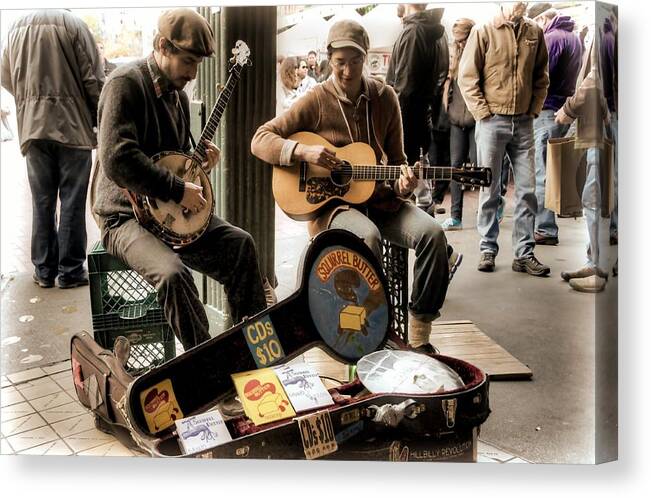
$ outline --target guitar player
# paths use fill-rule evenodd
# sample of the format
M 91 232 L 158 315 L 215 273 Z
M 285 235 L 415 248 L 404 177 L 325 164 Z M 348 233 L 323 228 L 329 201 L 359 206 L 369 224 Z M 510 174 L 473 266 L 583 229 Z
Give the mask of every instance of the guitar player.
M 162 151 L 188 151 L 190 147 L 189 114 L 188 98 L 183 89 L 187 83 L 195 78 L 199 64 L 214 53 L 214 37 L 211 27 L 204 18 L 191 9 L 182 8 L 165 11 L 158 20 L 158 32 L 154 39 L 154 52 L 146 58 L 118 68 L 112 72 L 101 94 L 99 104 L 99 169 L 94 210 L 100 220 L 102 240 L 107 251 L 123 260 L 156 288 L 166 319 L 186 350 L 210 338 L 208 320 L 190 269 L 200 271 L 224 284 L 234 323 L 266 308 L 265 293 L 254 241 L 247 232 L 213 215 L 205 233 L 195 242 L 179 250 L 172 249 L 138 223 L 123 189 L 158 200 L 177 202 L 190 211 L 197 211 L 206 205 L 201 186 L 185 181 L 153 162 L 151 157 Z M 219 160 L 219 150 L 213 143 L 205 142 L 207 161 L 201 166 L 206 170 L 213 168 Z
M 381 261 L 381 238 L 415 250 L 414 282 L 410 300 L 409 343 L 413 347 L 429 353 L 434 349 L 429 341 L 432 321 L 438 317 L 446 295 L 449 278 L 449 263 L 448 246 L 444 232 L 434 219 L 407 200 L 418 183 L 403 151 L 403 131 L 398 101 L 394 90 L 377 79 L 364 76 L 364 67 L 369 46 L 368 34 L 359 23 L 347 20 L 335 23 L 329 31 L 327 44 L 328 58 L 332 71 L 330 78 L 313 88 L 281 115 L 261 126 L 254 135 L 251 146 L 253 154 L 266 162 L 281 167 L 301 160 L 333 170 L 341 163 L 334 152 L 326 147 L 301 144 L 285 138 L 299 131 L 315 132 L 338 148 L 356 142 L 365 142 L 374 149 L 377 164 L 402 165 L 400 178 L 393 183 L 378 182 L 371 198 L 363 205 L 340 205 L 326 210 L 308 226 L 310 233 L 314 234 L 327 228 L 342 228 L 361 236 Z M 461 260 L 455 252 L 451 256 L 453 269 Z

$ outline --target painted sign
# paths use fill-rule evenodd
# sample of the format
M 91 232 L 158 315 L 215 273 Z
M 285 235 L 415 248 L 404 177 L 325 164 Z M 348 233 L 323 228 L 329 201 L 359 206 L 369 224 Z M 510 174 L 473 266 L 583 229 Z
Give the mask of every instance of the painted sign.
M 377 349 L 384 339 L 388 325 L 389 311 L 383 286 L 374 266 L 359 253 L 343 246 L 330 246 L 322 251 L 315 260 L 309 276 L 308 299 L 311 316 L 318 331 L 326 344 L 346 358 L 359 358 Z
M 280 359 L 285 358 L 285 353 L 279 340 L 269 316 L 264 316 L 255 322 L 246 326 L 242 330 L 248 346 L 254 360 L 256 364 L 257 368 L 263 368 Z

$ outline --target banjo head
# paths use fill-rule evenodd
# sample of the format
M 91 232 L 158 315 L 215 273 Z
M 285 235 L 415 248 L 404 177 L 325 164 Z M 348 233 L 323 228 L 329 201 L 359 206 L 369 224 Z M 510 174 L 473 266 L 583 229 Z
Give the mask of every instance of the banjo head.
M 381 347 L 386 339 L 390 322 L 390 309 L 386 282 L 381 267 L 372 253 L 361 239 L 348 232 L 341 230 L 327 230 L 314 239 L 304 259 L 304 282 L 307 282 L 307 296 L 309 313 L 316 330 L 325 344 L 337 355 L 349 361 L 354 361 Z
M 156 227 L 152 227 L 159 237 L 169 244 L 182 246 L 194 241 L 202 235 L 211 219 L 214 207 L 214 199 L 212 186 L 208 176 L 201 167 L 189 168 L 191 161 L 190 156 L 179 153 L 162 153 L 152 158 L 158 167 L 163 167 L 184 180 L 203 186 L 203 194 L 207 202 L 204 208 L 198 213 L 187 212 L 181 205 L 173 201 L 165 202 L 147 198 L 146 207 Z

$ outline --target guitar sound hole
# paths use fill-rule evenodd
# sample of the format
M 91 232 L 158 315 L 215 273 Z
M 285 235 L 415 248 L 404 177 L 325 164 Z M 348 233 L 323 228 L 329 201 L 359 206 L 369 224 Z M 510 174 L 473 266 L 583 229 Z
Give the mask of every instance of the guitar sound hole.
M 331 171 L 331 181 L 337 186 L 342 187 L 347 185 L 351 182 L 352 178 L 352 167 L 349 162 L 345 162 L 335 170 Z

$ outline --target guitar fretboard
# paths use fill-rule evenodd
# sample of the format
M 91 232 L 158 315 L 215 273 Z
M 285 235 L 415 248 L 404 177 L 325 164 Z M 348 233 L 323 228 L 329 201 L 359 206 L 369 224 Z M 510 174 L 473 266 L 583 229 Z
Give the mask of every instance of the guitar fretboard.
M 401 172 L 401 167 L 393 165 L 351 165 L 354 180 L 390 180 L 399 179 Z M 413 169 L 415 176 L 421 179 L 450 180 L 452 179 L 453 168 L 446 166 L 424 166 Z
M 192 157 L 194 164 L 202 164 L 206 159 L 206 148 L 203 140 L 211 141 L 215 134 L 227 105 L 236 86 L 241 76 L 242 66 L 236 63 L 232 69 L 226 84 L 211 112 L 211 114 L 198 142 Z

